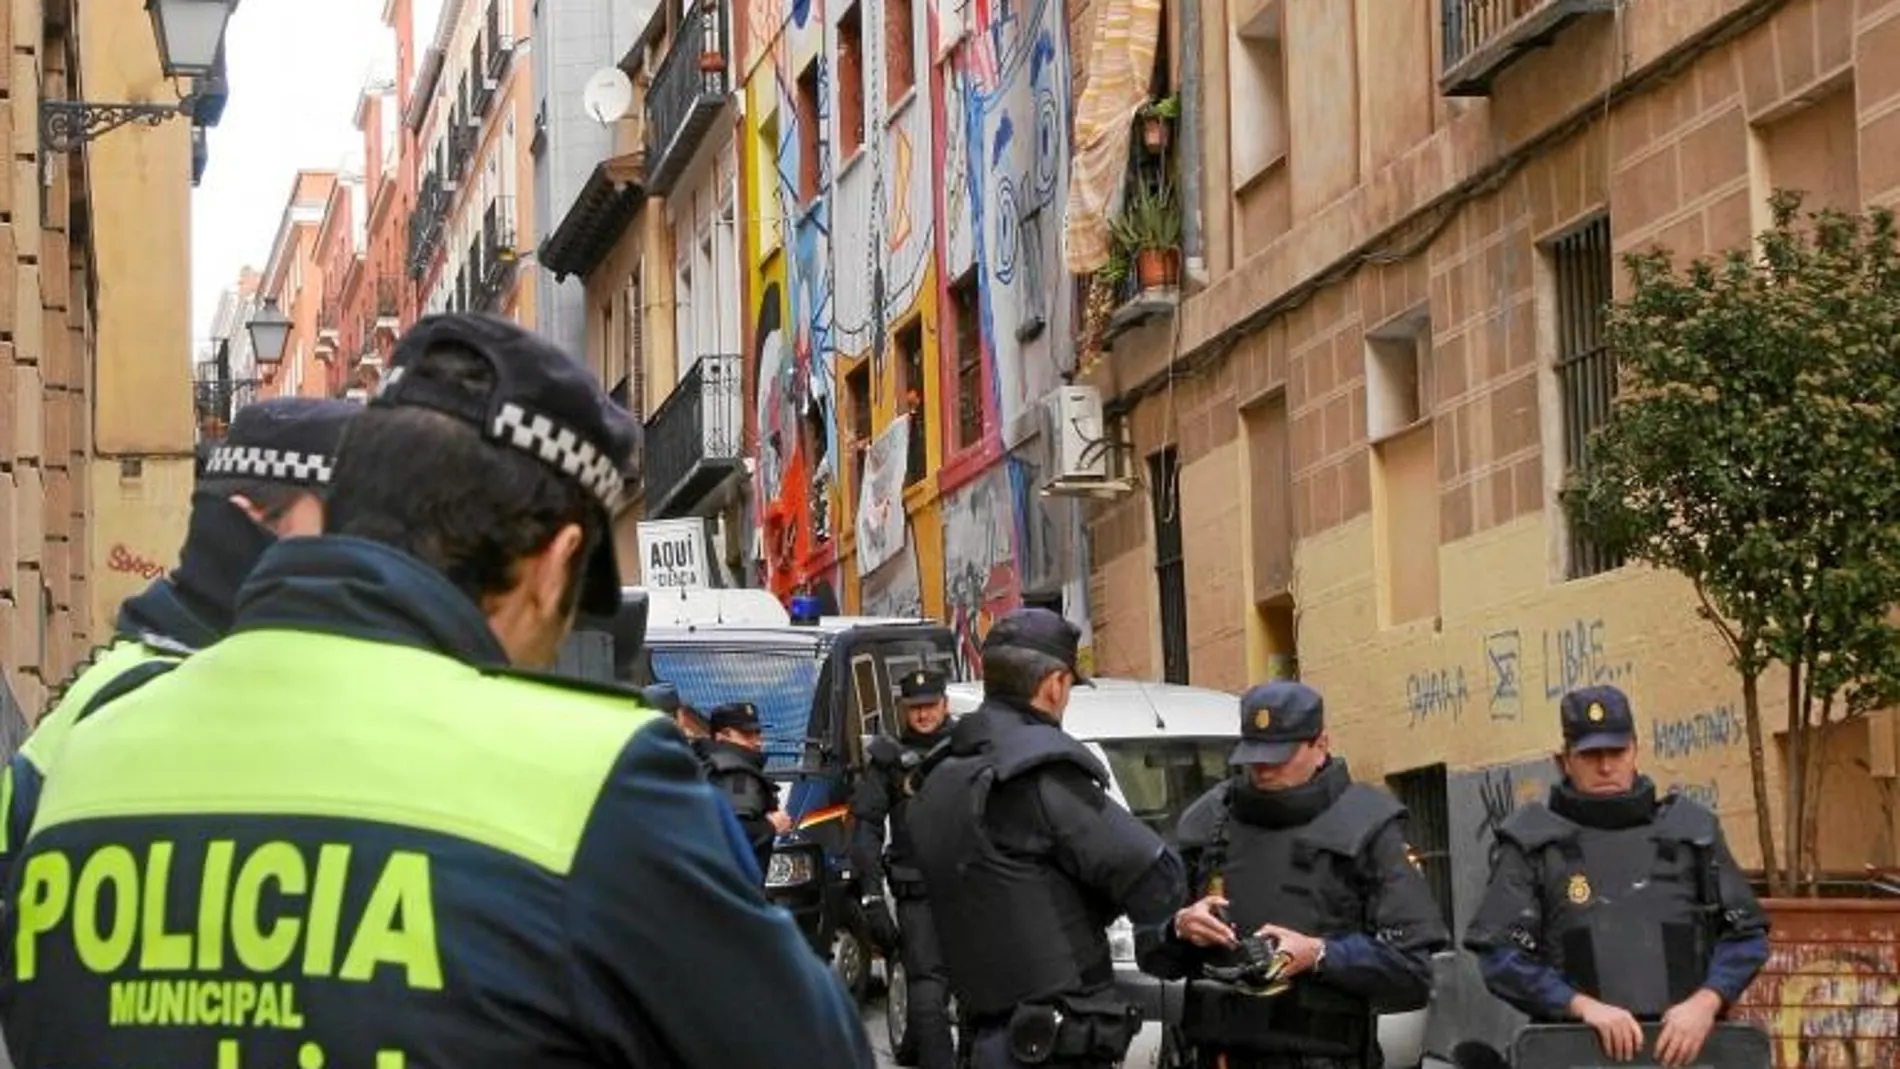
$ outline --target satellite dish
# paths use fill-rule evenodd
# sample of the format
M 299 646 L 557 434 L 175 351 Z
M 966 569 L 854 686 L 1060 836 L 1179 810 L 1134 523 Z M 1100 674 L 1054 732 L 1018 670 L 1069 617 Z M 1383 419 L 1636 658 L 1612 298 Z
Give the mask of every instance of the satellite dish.
M 617 121 L 628 113 L 633 104 L 633 85 L 627 75 L 617 67 L 606 67 L 589 77 L 583 92 L 583 109 L 598 122 L 604 125 Z

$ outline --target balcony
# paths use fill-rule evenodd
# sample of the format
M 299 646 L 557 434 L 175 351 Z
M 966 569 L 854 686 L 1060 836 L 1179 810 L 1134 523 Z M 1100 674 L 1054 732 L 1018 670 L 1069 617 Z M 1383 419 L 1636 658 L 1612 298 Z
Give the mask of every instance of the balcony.
M 727 49 L 728 0 L 702 0 L 683 18 L 650 87 L 645 106 L 648 147 L 648 187 L 655 193 L 665 195 L 684 169 L 728 98 L 730 61 Z
M 472 116 L 478 119 L 486 114 L 495 97 L 499 82 L 487 73 L 484 61 L 484 43 L 481 37 L 477 36 L 471 48 L 468 79 L 469 107 Z
M 373 329 L 394 332 L 400 328 L 400 310 L 399 293 L 396 280 L 391 278 L 381 278 L 376 281 Z M 366 335 L 373 331 L 366 330 Z
M 483 278 L 485 284 L 498 288 L 517 261 L 518 255 L 515 240 L 513 197 L 501 196 L 490 202 L 484 213 L 481 233 Z
M 500 78 L 506 69 L 515 44 L 510 35 L 503 33 L 501 26 L 501 4 L 508 0 L 493 0 L 486 12 L 485 38 L 487 45 L 485 73 L 494 84 L 493 88 L 498 88 Z
M 742 362 L 738 355 L 709 355 L 701 357 L 646 423 L 646 514 L 657 519 L 689 515 L 708 495 L 743 466 L 744 444 L 741 390 Z
M 1581 16 L 1614 11 L 1617 0 L 1440 0 L 1443 55 L 1442 91 L 1448 96 L 1486 96 L 1495 77 L 1532 49 L 1548 46 L 1561 29 Z
M 450 201 L 449 191 L 444 185 L 438 172 L 432 170 L 420 181 L 416 204 L 409 222 L 409 254 L 408 263 L 410 278 L 422 279 L 437 250 L 442 233 L 442 222 Z

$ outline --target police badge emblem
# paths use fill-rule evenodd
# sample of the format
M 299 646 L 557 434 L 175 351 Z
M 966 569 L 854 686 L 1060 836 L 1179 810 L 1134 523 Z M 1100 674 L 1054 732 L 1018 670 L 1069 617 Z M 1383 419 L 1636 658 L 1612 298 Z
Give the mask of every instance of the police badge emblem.
M 1590 886 L 1584 874 L 1578 873 L 1571 876 L 1567 888 L 1567 898 L 1572 904 L 1582 905 L 1590 900 L 1592 893 Z
M 1602 704 L 1598 702 L 1592 702 L 1587 711 L 1587 718 L 1592 722 L 1600 722 L 1604 720 L 1606 712 Z
M 1269 710 L 1265 708 L 1258 709 L 1254 716 L 1254 725 L 1256 729 L 1263 731 L 1269 728 L 1271 721 L 1271 715 Z

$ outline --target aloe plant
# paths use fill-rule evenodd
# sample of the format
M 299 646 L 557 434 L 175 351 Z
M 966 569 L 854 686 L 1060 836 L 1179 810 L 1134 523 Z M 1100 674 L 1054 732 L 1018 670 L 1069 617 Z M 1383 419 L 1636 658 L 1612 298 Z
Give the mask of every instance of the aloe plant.
M 1109 221 L 1111 232 L 1119 246 L 1131 252 L 1154 249 L 1173 249 L 1179 247 L 1181 239 L 1181 212 L 1173 187 L 1164 179 L 1159 184 L 1139 183 L 1127 194 L 1121 213 Z

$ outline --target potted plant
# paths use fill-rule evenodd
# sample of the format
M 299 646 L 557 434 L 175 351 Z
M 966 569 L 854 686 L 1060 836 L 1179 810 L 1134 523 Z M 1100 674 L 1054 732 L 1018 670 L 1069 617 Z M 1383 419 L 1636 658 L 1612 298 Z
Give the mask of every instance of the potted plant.
M 1121 214 L 1110 222 L 1111 232 L 1123 251 L 1133 254 L 1135 273 L 1142 290 L 1173 287 L 1179 283 L 1180 208 L 1171 185 L 1164 179 L 1155 184 L 1140 182 L 1128 193 Z
M 1169 142 L 1172 123 L 1178 118 L 1180 109 L 1178 95 L 1170 94 L 1164 97 L 1149 100 L 1138 111 L 1143 146 L 1151 152 L 1159 154 L 1166 148 Z

